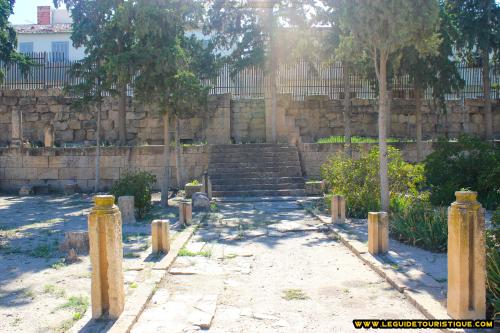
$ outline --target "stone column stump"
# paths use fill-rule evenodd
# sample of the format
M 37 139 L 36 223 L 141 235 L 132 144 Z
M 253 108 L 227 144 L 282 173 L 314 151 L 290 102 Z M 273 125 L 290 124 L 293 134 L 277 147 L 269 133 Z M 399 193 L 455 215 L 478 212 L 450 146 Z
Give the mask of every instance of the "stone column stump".
M 179 219 L 180 223 L 187 225 L 190 225 L 192 221 L 192 205 L 190 201 L 188 200 L 183 200 L 179 202 Z
M 207 172 L 205 172 L 203 176 L 202 182 L 202 186 L 203 192 L 205 192 L 210 200 L 212 200 L 212 183 L 209 176 Z
M 486 259 L 485 248 L 485 230 L 484 211 L 477 199 L 477 192 L 463 191 L 455 192 L 456 200 L 448 209 L 448 284 L 447 307 L 448 314 L 454 319 L 484 319 L 486 312 L 486 272 L 485 263 Z
M 118 206 L 121 213 L 122 221 L 123 224 L 132 224 L 136 223 L 135 214 L 134 196 L 120 196 L 118 199 Z
M 343 223 L 345 222 L 346 214 L 346 208 L 345 199 L 343 196 L 337 195 L 333 195 L 332 198 L 331 205 L 332 223 Z
M 114 205 L 115 199 L 113 195 L 100 195 L 94 197 L 95 205 L 89 215 L 88 222 L 90 253 L 91 267 L 92 265 L 91 286 L 92 318 L 96 319 L 106 315 L 110 319 L 117 319 L 123 311 L 125 298 L 124 293 L 124 281 L 122 269 L 123 248 L 122 247 L 122 230 L 121 215 L 118 207 Z
M 388 251 L 389 243 L 388 216 L 387 212 L 369 212 L 368 217 L 368 249 L 371 254 L 374 255 L 385 253 Z
M 153 254 L 157 254 L 161 252 L 165 254 L 169 252 L 170 248 L 170 242 L 169 221 L 167 220 L 153 220 L 151 225 L 152 243 L 152 250 Z
M 53 125 L 48 123 L 44 127 L 44 147 L 53 147 L 54 145 L 54 138 L 55 136 L 54 131 L 54 127 Z

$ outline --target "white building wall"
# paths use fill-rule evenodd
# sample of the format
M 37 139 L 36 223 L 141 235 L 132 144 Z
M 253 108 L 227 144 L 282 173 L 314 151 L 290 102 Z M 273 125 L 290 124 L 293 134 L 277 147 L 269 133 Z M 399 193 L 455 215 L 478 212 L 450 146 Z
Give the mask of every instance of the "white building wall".
M 52 42 L 69 42 L 69 60 L 74 61 L 83 59 L 85 55 L 84 52 L 84 48 L 79 48 L 77 49 L 73 47 L 71 39 L 70 40 L 71 33 L 51 33 L 41 34 L 43 33 L 35 34 L 36 33 L 30 34 L 17 33 L 18 43 L 27 42 L 33 42 L 33 52 L 52 52 Z

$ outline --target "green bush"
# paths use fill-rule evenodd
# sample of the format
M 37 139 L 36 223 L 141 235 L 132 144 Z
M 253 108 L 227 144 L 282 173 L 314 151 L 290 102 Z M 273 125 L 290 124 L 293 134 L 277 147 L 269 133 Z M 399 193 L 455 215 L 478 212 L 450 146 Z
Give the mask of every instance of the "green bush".
M 133 196 L 138 218 L 143 218 L 150 209 L 151 207 L 151 198 L 152 188 L 156 181 L 156 177 L 152 173 L 144 171 L 129 171 L 123 175 L 123 177 L 114 184 L 110 192 L 110 193 L 114 195 L 116 200 L 121 196 Z
M 500 149 L 496 146 L 478 139 L 467 136 L 461 136 L 457 142 L 440 141 L 435 144 L 435 151 L 426 158 L 425 165 L 425 171 L 426 177 L 431 187 L 431 201 L 434 205 L 449 206 L 455 199 L 454 192 L 464 188 L 478 192 L 479 200 L 486 209 L 494 209 L 500 204 Z
M 394 196 L 391 200 L 390 234 L 393 238 L 413 246 L 415 246 L 435 252 L 445 252 L 447 249 L 447 238 L 448 234 L 447 217 L 447 208 L 441 208 L 433 207 L 429 200 L 429 193 L 421 193 L 418 197 L 410 195 L 404 195 Z
M 349 216 L 357 218 L 366 218 L 369 211 L 380 211 L 380 190 L 379 167 L 379 159 L 378 146 L 367 152 L 362 152 L 359 159 L 354 159 L 340 153 L 333 157 L 321 167 L 321 172 L 322 176 L 327 182 L 333 193 L 343 195 L 346 200 L 347 212 Z M 400 151 L 393 147 L 388 147 L 388 154 L 389 163 L 388 167 L 391 197 L 398 194 L 406 194 L 417 195 L 419 190 L 425 179 L 422 165 L 414 165 L 404 161 Z
M 500 208 L 497 208 L 492 219 L 492 228 L 486 232 L 486 244 L 487 248 L 486 255 L 487 277 L 487 306 L 488 317 L 491 318 L 497 322 L 500 321 L 500 241 Z

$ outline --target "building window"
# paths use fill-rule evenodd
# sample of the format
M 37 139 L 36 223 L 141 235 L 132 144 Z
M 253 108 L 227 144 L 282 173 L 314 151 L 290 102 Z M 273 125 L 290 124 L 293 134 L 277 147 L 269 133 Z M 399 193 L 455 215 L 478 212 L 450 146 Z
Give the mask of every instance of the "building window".
M 65 41 L 67 42 L 52 42 L 52 61 L 55 62 L 63 62 L 68 60 L 69 52 L 69 42 Z
M 20 43 L 19 44 L 19 52 L 24 54 L 29 53 L 33 53 L 33 42 L 22 42 Z

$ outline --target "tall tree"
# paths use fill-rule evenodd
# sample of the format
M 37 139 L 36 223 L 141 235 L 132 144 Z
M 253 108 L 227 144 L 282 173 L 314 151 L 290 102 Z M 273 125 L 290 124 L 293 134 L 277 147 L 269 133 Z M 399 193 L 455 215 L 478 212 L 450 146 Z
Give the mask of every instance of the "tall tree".
M 15 30 L 8 20 L 13 11 L 15 0 L 0 0 L 0 61 L 6 63 L 18 63 L 21 67 L 22 72 L 26 72 L 32 63 L 29 59 L 16 51 L 17 45 L 17 39 Z M 5 74 L 0 67 L 0 83 L 3 81 Z
M 383 211 L 389 211 L 389 191 L 387 141 L 387 119 L 388 111 L 387 66 L 391 55 L 407 46 L 414 45 L 421 54 L 438 47 L 439 41 L 435 33 L 438 21 L 439 9 L 437 0 L 423 0 L 419 1 L 407 0 L 338 0 L 335 7 L 339 10 L 339 23 L 346 33 L 342 37 L 344 43 L 351 43 L 367 54 L 372 61 L 376 74 L 379 90 L 379 112 L 378 116 L 381 196 L 381 206 Z
M 127 140 L 126 123 L 127 87 L 131 82 L 135 72 L 133 67 L 134 63 L 131 52 L 133 44 L 132 34 L 128 26 L 122 23 L 129 20 L 128 13 L 125 9 L 129 2 L 122 0 L 54 0 L 54 5 L 59 7 L 63 2 L 71 12 L 73 23 L 73 31 L 71 37 L 74 47 L 84 47 L 86 58 L 92 60 L 96 60 L 97 56 L 104 61 L 103 67 L 106 72 L 105 78 L 113 83 L 114 88 L 111 93 L 119 98 L 118 135 L 118 143 L 125 146 Z
M 134 51 L 138 70 L 134 85 L 134 90 L 139 101 L 156 104 L 162 114 L 164 129 L 164 172 L 161 187 L 161 200 L 163 205 L 168 205 L 168 194 L 170 174 L 170 118 L 177 123 L 177 119 L 190 115 L 200 105 L 205 104 L 208 88 L 202 84 L 203 80 L 212 77 L 216 71 L 215 66 L 215 57 L 210 48 L 204 48 L 202 42 L 194 37 L 186 34 L 187 30 L 198 26 L 203 14 L 203 7 L 200 1 L 192 0 L 178 0 L 174 1 L 160 0 L 147 1 L 129 5 L 132 19 L 129 23 L 134 33 L 135 44 Z M 177 163 L 180 168 L 180 159 Z
M 310 37 L 311 23 L 309 12 L 313 9 L 314 0 L 249 0 L 245 1 L 235 0 L 214 0 L 209 9 L 208 16 L 208 22 L 205 27 L 205 31 L 213 35 L 217 48 L 231 52 L 226 60 L 230 65 L 234 73 L 251 66 L 263 68 L 266 80 L 269 84 L 269 93 L 271 108 L 271 128 L 269 141 L 276 143 L 278 139 L 276 120 L 276 109 L 278 88 L 277 84 L 278 66 L 280 62 L 284 62 L 304 56 L 307 51 L 311 51 Z M 295 45 L 291 49 L 290 45 Z
M 500 48 L 500 7 L 496 0 L 445 0 L 446 9 L 449 13 L 452 20 L 458 29 L 460 33 L 457 39 L 455 40 L 457 49 L 462 52 L 462 55 L 477 55 L 481 60 L 483 87 L 484 103 L 484 115 L 486 138 L 489 140 L 493 139 L 493 122 L 491 98 L 490 57 L 493 52 L 497 52 Z
M 425 92 L 429 87 L 432 91 L 432 98 L 446 113 L 446 94 L 462 89 L 465 84 L 458 71 L 457 64 L 453 52 L 453 40 L 456 38 L 457 32 L 452 23 L 448 14 L 443 6 L 440 6 L 440 14 L 439 33 L 441 41 L 436 53 L 423 55 L 418 52 L 414 46 L 407 47 L 401 50 L 395 62 L 397 73 L 401 75 L 408 74 L 414 86 L 414 95 L 416 106 L 416 127 L 417 161 L 423 160 L 422 133 L 422 105 L 425 98 Z

